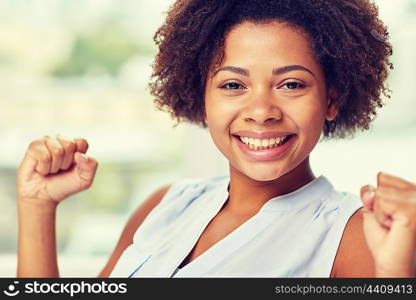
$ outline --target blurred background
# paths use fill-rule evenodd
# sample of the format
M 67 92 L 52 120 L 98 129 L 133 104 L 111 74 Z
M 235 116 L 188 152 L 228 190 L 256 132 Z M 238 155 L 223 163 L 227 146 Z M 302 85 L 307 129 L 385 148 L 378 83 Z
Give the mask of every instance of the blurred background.
M 155 109 L 146 85 L 152 70 L 150 66 L 156 51 L 152 38 L 154 33 L 161 24 L 171 0 L 99 0 L 0 0 L 0 191 L 0 277 L 14 277 L 16 268 L 17 223 L 15 199 L 15 180 L 16 170 L 30 141 L 48 134 L 60 134 L 71 138 L 84 136 L 90 143 L 89 153 L 100 161 L 95 183 L 90 189 L 63 202 L 59 207 L 57 226 L 60 271 L 63 277 L 96 277 L 108 259 L 129 216 L 145 198 L 160 186 L 185 177 L 207 177 L 228 174 L 228 165 L 213 145 L 207 131 L 188 125 L 183 125 L 173 128 L 174 123 L 168 115 Z M 354 139 L 319 143 L 311 158 L 316 175 L 323 174 L 331 180 L 337 189 L 357 194 L 360 186 L 368 183 L 375 184 L 377 171 L 384 171 L 416 182 L 416 100 L 411 88 L 416 77 L 416 0 L 387 1 L 377 0 L 381 17 L 389 27 L 391 41 L 394 48 L 393 62 L 395 67 L 391 72 L 389 84 L 394 93 L 368 132 L 358 134 Z

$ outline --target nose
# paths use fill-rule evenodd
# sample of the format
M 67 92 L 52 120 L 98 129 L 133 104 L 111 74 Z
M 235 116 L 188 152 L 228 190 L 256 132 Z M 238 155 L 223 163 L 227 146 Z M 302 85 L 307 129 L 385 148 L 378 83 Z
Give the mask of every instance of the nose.
M 276 122 L 282 119 L 283 113 L 276 100 L 271 93 L 264 91 L 259 91 L 252 94 L 246 105 L 242 114 L 243 119 L 247 122 L 253 122 L 261 124 Z

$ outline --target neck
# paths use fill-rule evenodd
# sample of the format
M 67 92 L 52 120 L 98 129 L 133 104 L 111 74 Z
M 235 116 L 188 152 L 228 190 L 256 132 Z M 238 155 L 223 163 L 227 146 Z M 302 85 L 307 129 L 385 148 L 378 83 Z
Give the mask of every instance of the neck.
M 312 181 L 315 177 L 310 167 L 309 157 L 294 169 L 286 174 L 276 179 L 269 181 L 258 181 L 249 177 L 230 166 L 230 175 L 229 198 L 224 208 L 237 214 L 252 215 L 256 213 L 267 201 L 275 197 L 293 192 L 308 183 Z

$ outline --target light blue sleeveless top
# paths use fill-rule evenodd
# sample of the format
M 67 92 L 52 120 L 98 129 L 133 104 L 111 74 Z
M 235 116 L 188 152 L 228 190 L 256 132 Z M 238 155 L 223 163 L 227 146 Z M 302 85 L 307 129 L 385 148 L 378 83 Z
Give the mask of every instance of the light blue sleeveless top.
M 337 250 L 346 224 L 353 213 L 362 206 L 360 199 L 352 194 L 337 192 L 325 177 L 320 176 L 301 188 L 291 193 L 270 199 L 256 214 L 228 235 L 181 269 L 177 268 L 190 252 L 208 224 L 219 211 L 228 197 L 229 176 L 225 176 L 202 180 L 187 180 L 173 184 L 161 201 L 149 214 L 134 235 L 134 241 L 123 253 L 109 277 L 329 277 Z

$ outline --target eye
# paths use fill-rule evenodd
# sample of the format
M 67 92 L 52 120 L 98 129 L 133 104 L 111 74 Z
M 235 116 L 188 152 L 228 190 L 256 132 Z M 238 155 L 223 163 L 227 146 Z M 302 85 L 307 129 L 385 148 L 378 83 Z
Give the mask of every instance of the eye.
M 301 83 L 297 82 L 292 81 L 294 82 L 288 82 L 281 86 L 284 88 L 282 89 L 289 90 L 302 89 L 306 87 L 307 86 Z
M 244 89 L 246 88 L 242 85 L 236 82 L 229 82 L 225 84 L 220 86 L 219 88 L 227 90 L 233 90 Z

